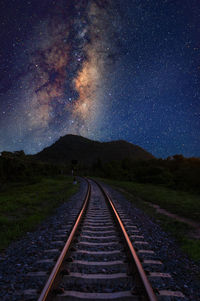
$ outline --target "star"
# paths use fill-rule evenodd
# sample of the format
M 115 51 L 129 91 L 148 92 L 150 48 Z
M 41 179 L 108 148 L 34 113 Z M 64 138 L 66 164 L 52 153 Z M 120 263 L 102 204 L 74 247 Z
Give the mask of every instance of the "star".
M 192 0 L 188 10 L 188 1 L 182 0 L 181 5 L 175 1 L 163 1 L 99 0 L 37 1 L 21 1 L 12 1 L 12 10 L 8 2 L 3 2 L 1 27 L 2 31 L 0 57 L 0 131 L 1 151 L 24 149 L 26 153 L 36 153 L 56 141 L 59 137 L 71 133 L 102 141 L 122 139 L 139 145 L 157 157 L 167 157 L 180 152 L 185 156 L 199 156 L 200 143 L 199 138 L 200 123 L 199 90 L 200 77 L 199 56 L 199 41 L 198 32 L 200 20 L 200 5 L 198 1 Z

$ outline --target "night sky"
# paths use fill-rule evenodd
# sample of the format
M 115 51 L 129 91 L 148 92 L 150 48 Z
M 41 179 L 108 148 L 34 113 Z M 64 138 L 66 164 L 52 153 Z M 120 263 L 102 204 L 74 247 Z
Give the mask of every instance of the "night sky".
M 123 139 L 143 147 L 157 157 L 165 157 L 176 154 L 182 154 L 187 157 L 200 156 L 200 0 L 194 0 L 41 0 L 3 0 L 0 5 L 0 150 L 23 150 L 27 153 L 36 153 L 66 134 L 77 134 L 94 140 L 105 141 Z

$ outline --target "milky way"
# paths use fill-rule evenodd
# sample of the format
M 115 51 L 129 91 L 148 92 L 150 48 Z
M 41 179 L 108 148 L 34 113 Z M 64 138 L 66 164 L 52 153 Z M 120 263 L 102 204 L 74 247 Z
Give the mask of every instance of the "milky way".
M 199 40 L 200 6 L 198 0 L 191 0 L 190 4 L 185 0 L 173 2 L 169 0 L 158 1 L 134 0 L 60 0 L 28 1 L 22 0 L 13 2 L 2 1 L 0 9 L 2 16 L 1 20 L 0 79 L 0 151 L 24 149 L 28 153 L 34 153 L 51 144 L 61 136 L 71 133 L 99 140 L 124 139 L 141 146 L 158 156 L 165 156 L 180 152 L 187 156 L 199 156 L 200 136 L 200 122 L 199 59 L 200 55 Z
M 71 132 L 86 135 L 93 122 L 97 122 L 98 114 L 100 114 L 99 102 L 101 102 L 98 90 L 102 87 L 102 77 L 106 69 L 105 63 L 107 54 L 106 47 L 109 49 L 109 44 L 107 40 L 107 33 L 110 28 L 105 28 L 108 16 L 104 6 L 100 5 L 95 1 L 73 1 L 68 5 L 66 0 L 51 18 L 45 20 L 45 24 L 41 24 L 37 29 L 35 45 L 31 45 L 32 52 L 30 58 L 32 63 L 31 72 L 31 81 L 28 74 L 27 82 L 32 86 L 28 90 L 28 110 L 25 112 L 28 113 L 31 130 L 36 129 L 42 130 L 47 128 L 52 129 L 56 125 L 56 131 L 60 130 L 62 133 Z M 41 32 L 42 38 L 39 40 L 36 39 Z
M 15 118 L 15 128 L 12 132 L 18 137 L 19 141 L 26 141 L 27 145 L 37 149 L 56 138 L 67 133 L 79 134 L 85 136 L 92 134 L 98 126 L 99 118 L 102 114 L 102 110 L 104 107 L 104 100 L 101 92 L 105 87 L 104 75 L 108 70 L 113 61 L 116 50 L 116 39 L 119 17 L 117 13 L 113 16 L 115 8 L 110 0 L 100 1 L 62 1 L 58 4 L 54 5 L 40 22 L 33 26 L 31 37 L 26 39 L 25 48 L 27 57 L 26 66 L 27 70 L 18 76 L 19 87 L 16 87 L 15 92 L 20 99 L 18 105 L 18 114 L 11 114 L 10 118 Z

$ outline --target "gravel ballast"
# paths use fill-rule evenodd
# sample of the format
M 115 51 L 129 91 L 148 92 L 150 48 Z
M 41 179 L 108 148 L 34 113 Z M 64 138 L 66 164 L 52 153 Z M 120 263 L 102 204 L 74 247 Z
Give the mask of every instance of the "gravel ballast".
M 170 235 L 163 231 L 161 227 L 146 214 L 138 208 L 134 207 L 134 202 L 131 202 L 124 197 L 121 193 L 115 190 L 108 185 L 103 183 L 101 183 L 104 188 L 111 197 L 115 204 L 116 208 L 122 207 L 126 214 L 130 218 L 140 231 L 140 234 L 144 235 L 144 240 L 148 242 L 148 249 L 154 250 L 155 254 L 152 259 L 160 260 L 163 264 L 163 272 L 171 274 L 173 283 L 170 284 L 174 290 L 181 291 L 185 295 L 187 299 L 192 301 L 196 301 L 200 300 L 200 279 L 197 279 L 198 275 L 200 275 L 200 264 L 194 262 L 188 258 L 186 254 L 184 254 L 172 237 Z M 155 266 L 152 268 L 155 270 Z
M 30 299 L 37 300 L 37 297 L 34 297 L 34 290 L 30 295 L 24 295 L 24 290 L 36 289 L 36 291 L 41 290 L 45 283 L 47 276 L 35 277 L 28 276 L 35 271 L 38 271 L 38 264 L 41 271 L 51 271 L 62 247 L 62 240 L 59 245 L 57 237 L 59 234 L 63 235 L 63 229 L 67 228 L 66 238 L 70 230 L 80 209 L 84 199 L 87 187 L 85 181 L 81 180 L 79 192 L 74 195 L 71 199 L 62 205 L 56 210 L 54 215 L 41 224 L 36 231 L 27 233 L 22 239 L 11 244 L 7 250 L 2 254 L 0 254 L 0 301 L 20 301 Z M 48 259 L 51 258 L 54 260 L 45 262 L 39 263 L 40 260 Z M 47 252 L 47 250 L 52 250 L 52 252 Z
M 38 270 L 38 264 L 40 265 L 40 270 L 49 272 L 52 268 L 62 246 L 62 241 L 58 241 L 58 234 L 63 235 L 64 228 L 70 229 L 66 233 L 67 236 L 78 212 L 82 204 L 86 191 L 86 187 L 85 183 L 82 179 L 79 192 L 57 209 L 54 215 L 41 224 L 36 231 L 29 233 L 20 240 L 14 243 L 2 254 L 0 254 L 0 300 L 5 301 L 21 301 L 29 299 L 33 300 L 37 300 L 33 292 L 32 296 L 24 295 L 24 291 L 32 289 L 41 290 L 48 276 L 34 277 L 28 275 Z M 115 203 L 116 207 L 120 205 L 140 231 L 140 235 L 144 235 L 144 240 L 149 243 L 148 248 L 155 252 L 156 260 L 162 261 L 164 265 L 163 272 L 171 274 L 173 279 L 171 285 L 175 290 L 180 291 L 186 296 L 188 300 L 196 301 L 200 300 L 199 284 L 195 276 L 200 273 L 200 266 L 191 261 L 179 248 L 173 238 L 163 231 L 160 226 L 139 209 L 134 207 L 134 204 L 127 200 L 124 196 L 104 183 L 104 187 Z M 45 259 L 49 259 L 39 264 L 39 260 Z M 51 249 L 51 253 L 46 251 Z M 52 257 L 52 261 L 48 260 Z

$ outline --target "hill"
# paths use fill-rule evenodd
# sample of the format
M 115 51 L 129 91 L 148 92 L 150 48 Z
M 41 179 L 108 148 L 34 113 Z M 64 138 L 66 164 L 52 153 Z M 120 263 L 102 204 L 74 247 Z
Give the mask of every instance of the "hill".
M 115 160 L 121 160 L 125 158 L 129 158 L 135 160 L 147 160 L 155 157 L 140 147 L 125 141 L 121 140 L 109 142 L 100 142 L 91 140 L 80 136 L 72 135 L 67 135 L 62 137 L 52 145 L 46 148 L 42 151 L 35 155 L 34 157 L 42 161 L 54 163 L 66 163 L 72 160 L 76 160 L 81 163 L 90 164 L 95 163 L 99 158 L 103 162 L 107 162 Z

